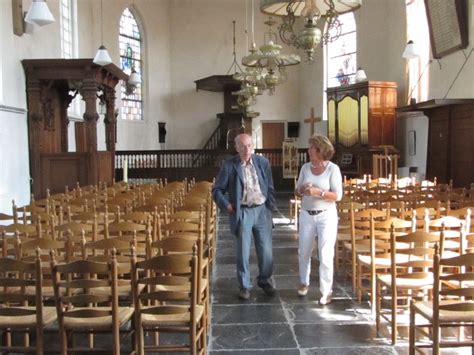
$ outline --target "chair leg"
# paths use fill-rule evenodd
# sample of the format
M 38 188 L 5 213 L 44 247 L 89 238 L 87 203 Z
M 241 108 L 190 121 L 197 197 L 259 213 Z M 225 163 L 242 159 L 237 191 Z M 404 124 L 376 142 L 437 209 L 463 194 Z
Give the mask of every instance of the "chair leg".
M 28 332 L 26 332 L 23 334 L 24 342 L 24 347 L 26 348 L 30 346 L 30 336 Z
M 207 354 L 207 330 L 205 327 L 204 329 L 201 333 L 201 350 L 200 352 L 204 353 L 202 354 Z
M 433 321 L 432 328 L 432 354 L 435 355 L 439 355 L 439 351 L 440 333 L 440 329 L 439 324 L 437 321 Z
M 196 355 L 197 351 L 197 326 L 195 321 L 194 323 L 191 327 L 190 342 L 190 354 L 195 355 Z M 201 321 L 202 323 L 202 320 Z
M 3 338 L 3 342 L 7 347 L 11 347 L 11 333 L 8 329 L 4 331 Z
M 120 355 L 120 332 L 118 327 L 114 327 L 113 332 L 113 351 L 114 355 Z
M 376 301 L 376 330 L 378 335 L 380 332 L 380 320 L 381 304 L 381 300 L 382 296 L 381 291 L 381 287 L 380 282 L 377 281 L 376 284 L 376 296 L 377 294 Z
M 138 321 L 136 321 L 136 325 L 135 332 L 134 337 L 135 335 L 135 351 L 137 355 L 143 355 L 144 353 L 144 346 L 143 329 L 141 323 Z
M 392 331 L 392 345 L 396 345 L 398 333 L 397 326 L 397 298 L 398 296 L 396 290 L 392 290 L 391 305 L 391 311 Z
M 360 304 L 362 300 L 362 266 L 359 264 L 357 264 L 357 273 L 356 271 L 357 277 L 357 287 L 356 285 L 358 303 Z
M 60 330 L 59 335 L 60 345 L 60 349 L 61 355 L 67 355 L 68 343 L 67 335 L 65 330 L 61 330 L 61 327 Z
M 89 348 L 92 349 L 94 348 L 94 335 L 93 333 L 89 333 L 88 336 L 88 340 Z
M 375 272 L 371 272 L 370 277 L 370 293 L 371 309 L 372 317 L 375 313 L 375 299 L 376 301 L 375 293 L 376 285 L 375 287 L 376 281 L 376 277 L 377 277 Z
M 43 353 L 44 342 L 43 337 L 43 325 L 41 324 L 37 324 L 36 331 L 36 354 L 38 355 L 42 355 Z
M 415 353 L 415 314 L 413 305 L 413 301 L 411 301 L 410 304 L 410 317 L 409 336 L 409 355 L 414 355 Z
M 353 293 L 356 293 L 357 291 L 357 263 L 356 256 L 354 251 L 351 251 L 352 272 L 352 287 Z

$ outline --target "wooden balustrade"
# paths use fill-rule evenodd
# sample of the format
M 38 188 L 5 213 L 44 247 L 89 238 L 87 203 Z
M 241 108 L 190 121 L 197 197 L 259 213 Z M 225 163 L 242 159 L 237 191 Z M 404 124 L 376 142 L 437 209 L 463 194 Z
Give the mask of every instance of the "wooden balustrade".
M 166 178 L 170 181 L 181 180 L 187 177 L 194 177 L 198 180 L 211 180 L 216 176 L 221 165 L 224 160 L 236 153 L 229 150 L 175 150 L 137 151 L 116 151 L 115 162 L 116 171 L 115 172 L 116 181 L 121 181 L 123 178 L 123 172 L 124 162 L 127 161 L 128 175 L 129 179 L 153 179 Z M 291 191 L 294 187 L 293 179 L 283 179 L 282 168 L 282 149 L 257 149 L 254 153 L 265 156 L 269 160 L 272 167 L 275 189 L 283 191 Z M 299 149 L 300 166 L 306 162 L 307 158 L 307 149 Z

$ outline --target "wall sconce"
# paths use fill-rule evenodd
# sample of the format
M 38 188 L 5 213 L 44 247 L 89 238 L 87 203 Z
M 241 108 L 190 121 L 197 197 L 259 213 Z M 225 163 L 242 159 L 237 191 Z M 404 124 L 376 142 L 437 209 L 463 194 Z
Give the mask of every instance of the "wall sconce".
M 29 25 L 35 24 L 39 26 L 43 26 L 55 22 L 55 20 L 52 14 L 49 9 L 47 4 L 45 0 L 33 0 L 26 15 L 24 17 L 23 9 L 22 0 L 12 0 L 12 9 L 13 29 L 14 35 L 21 36 L 25 33 L 33 33 Z

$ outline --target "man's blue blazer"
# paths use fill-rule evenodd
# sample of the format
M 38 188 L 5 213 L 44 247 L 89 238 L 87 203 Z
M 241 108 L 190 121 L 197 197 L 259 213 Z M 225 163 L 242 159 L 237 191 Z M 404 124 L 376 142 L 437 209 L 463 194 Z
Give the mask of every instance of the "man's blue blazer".
M 233 234 L 237 234 L 237 232 L 241 218 L 241 200 L 243 196 L 243 189 L 244 183 L 243 174 L 241 166 L 241 161 L 239 155 L 236 155 L 225 161 L 219 172 L 212 190 L 213 198 L 220 209 L 226 211 L 229 204 L 232 204 L 235 213 L 230 216 L 230 227 Z M 253 154 L 252 161 L 256 170 L 261 190 L 266 199 L 265 206 L 272 211 L 275 209 L 275 192 L 273 183 L 272 174 L 269 162 L 265 157 Z

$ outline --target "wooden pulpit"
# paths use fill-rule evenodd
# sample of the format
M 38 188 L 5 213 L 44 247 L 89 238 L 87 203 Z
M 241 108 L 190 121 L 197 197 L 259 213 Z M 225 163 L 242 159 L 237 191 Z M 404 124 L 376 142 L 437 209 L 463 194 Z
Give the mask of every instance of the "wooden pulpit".
M 44 197 L 48 188 L 52 193 L 64 191 L 65 186 L 88 185 L 100 182 L 112 183 L 114 175 L 114 165 L 116 134 L 115 99 L 115 87 L 119 80 L 127 80 L 129 76 L 112 63 L 103 67 L 93 63 L 91 59 L 30 59 L 22 61 L 26 77 L 26 82 L 28 113 L 30 168 L 32 180 L 32 192 L 36 198 Z M 68 107 L 77 92 L 81 95 L 85 103 L 84 121 L 77 125 L 76 140 L 76 152 L 68 152 L 68 127 L 69 121 L 67 113 Z M 97 123 L 99 116 L 96 110 L 98 92 L 102 92 L 102 99 L 106 102 L 105 125 L 106 151 L 97 151 Z

